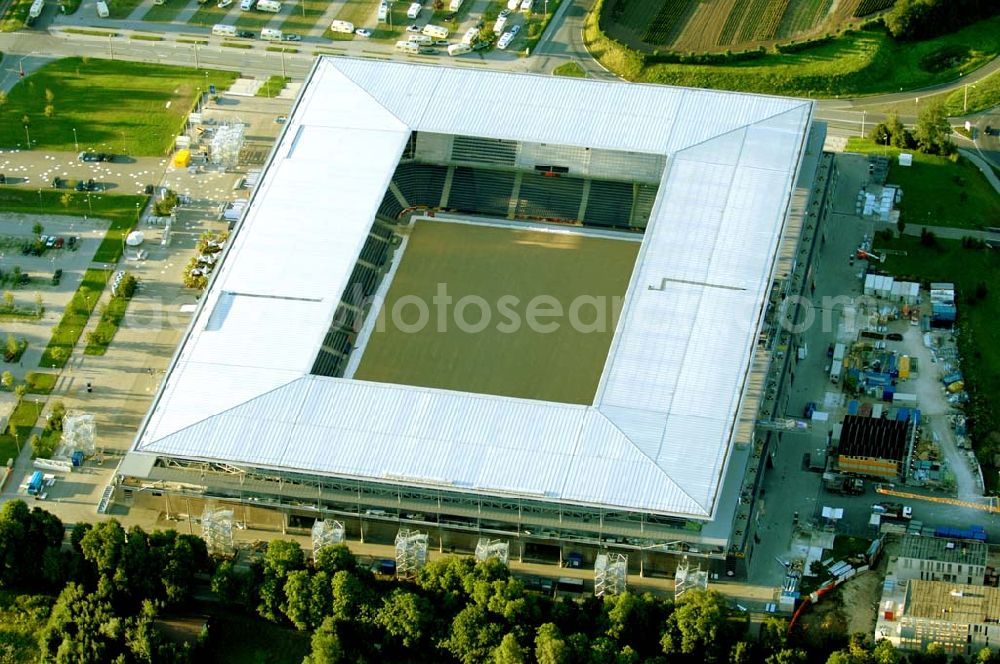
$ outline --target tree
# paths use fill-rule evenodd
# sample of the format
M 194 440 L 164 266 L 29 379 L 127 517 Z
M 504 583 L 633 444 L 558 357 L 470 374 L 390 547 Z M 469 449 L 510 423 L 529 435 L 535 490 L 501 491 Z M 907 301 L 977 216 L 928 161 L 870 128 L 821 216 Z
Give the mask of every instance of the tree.
M 805 651 L 800 649 L 783 648 L 776 651 L 769 651 L 773 653 L 769 655 L 765 660 L 765 664 L 806 664 L 807 660 L 807 656 Z
M 327 617 L 313 634 L 311 641 L 312 651 L 304 660 L 302 664 L 336 664 L 344 659 L 342 647 L 337 632 L 336 625 L 332 618 Z
M 740 641 L 735 644 L 729 656 L 729 664 L 752 664 L 758 660 L 754 653 L 752 644 L 746 641 Z
M 305 568 L 305 558 L 300 546 L 297 542 L 285 540 L 272 540 L 269 544 L 263 560 L 263 579 L 260 589 L 260 603 L 258 607 L 258 612 L 262 617 L 275 622 L 280 621 L 280 616 L 286 612 L 284 588 L 286 575 L 291 571 Z
M 538 664 L 562 664 L 568 661 L 569 649 L 558 628 L 552 623 L 545 623 L 540 625 L 536 633 L 535 644 L 535 654 Z
M 15 386 L 14 390 L 17 402 L 20 402 L 27 393 L 27 386 L 24 384 L 20 384 Z
M 465 664 L 476 664 L 487 661 L 494 648 L 498 645 L 501 639 L 501 626 L 494 621 L 490 620 L 485 610 L 479 605 L 472 604 L 459 611 L 453 620 L 449 637 L 442 642 L 442 646 L 447 650 L 457 659 Z
M 9 370 L 5 370 L 0 377 L 0 384 L 4 388 L 10 390 L 14 383 L 14 376 Z
M 0 108 L 1 108 L 7 104 L 8 100 L 7 94 L 6 91 L 4 91 L 0 90 Z
M 693 591 L 685 594 L 667 621 L 667 626 L 661 640 L 664 654 L 687 654 L 702 653 L 706 662 L 722 661 L 735 639 L 735 625 L 730 619 L 730 611 L 724 596 L 715 591 Z
M 524 650 L 518 642 L 516 637 L 513 634 L 509 633 L 502 638 L 500 645 L 495 648 L 492 654 L 492 660 L 493 664 L 524 664 L 526 659 Z
M 15 295 L 10 291 L 5 291 L 3 294 L 4 307 L 8 309 L 12 309 L 14 305 Z M 14 337 L 12 334 L 8 334 L 8 340 Z
M 929 231 L 925 226 L 921 230 L 920 241 L 922 246 L 929 247 L 935 247 L 937 244 L 936 235 L 933 231 Z
M 55 108 L 53 104 L 49 104 L 45 106 L 43 113 L 46 118 L 52 118 L 55 113 Z
M 433 613 L 433 608 L 427 600 L 414 593 L 400 589 L 395 589 L 388 597 L 383 600 L 383 606 L 377 611 L 376 622 L 381 625 L 387 634 L 399 642 L 403 647 L 408 649 L 417 646 L 423 639 Z
M 982 300 L 987 298 L 989 292 L 986 282 L 982 281 L 977 283 L 975 290 L 975 296 L 977 300 Z
M 52 90 L 47 88 L 45 91 L 45 96 L 46 102 L 51 104 L 54 100 L 55 99 L 55 95 Z
M 98 574 L 105 576 L 113 576 L 116 572 L 122 559 L 125 545 L 125 532 L 117 520 L 112 519 L 94 524 L 83 536 L 80 542 L 80 548 L 85 560 L 93 564 Z
M 331 594 L 330 615 L 337 623 L 349 623 L 367 619 L 372 599 L 369 589 L 355 576 L 345 571 L 339 571 L 331 578 Z
M 930 102 L 921 111 L 914 132 L 914 138 L 919 149 L 924 152 L 932 154 L 951 154 L 956 149 L 950 139 L 951 127 L 942 102 Z
M 904 149 L 912 147 L 913 139 L 912 134 L 907 130 L 896 112 L 890 112 L 887 117 L 885 124 L 890 136 L 890 141 L 893 146 Z
M 41 223 L 36 221 L 32 227 L 32 231 L 36 238 L 42 235 L 44 231 L 44 227 Z
M 347 546 L 343 544 L 336 544 L 322 547 L 316 554 L 314 564 L 315 569 L 326 572 L 330 576 L 342 570 L 354 573 L 357 568 L 357 563 L 356 558 Z
M 294 626 L 299 630 L 304 631 L 313 627 L 310 610 L 312 589 L 310 576 L 307 570 L 293 570 L 287 574 L 285 582 L 284 591 L 286 598 L 286 606 L 285 613 Z

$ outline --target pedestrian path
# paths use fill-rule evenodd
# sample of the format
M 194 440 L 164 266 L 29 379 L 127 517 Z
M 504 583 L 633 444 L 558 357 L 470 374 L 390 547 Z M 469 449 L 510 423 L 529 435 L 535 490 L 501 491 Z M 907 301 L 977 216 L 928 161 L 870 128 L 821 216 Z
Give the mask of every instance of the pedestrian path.
M 987 162 L 979 156 L 968 149 L 960 148 L 959 153 L 968 159 L 977 166 L 999 195 L 1000 193 L 1000 180 Z

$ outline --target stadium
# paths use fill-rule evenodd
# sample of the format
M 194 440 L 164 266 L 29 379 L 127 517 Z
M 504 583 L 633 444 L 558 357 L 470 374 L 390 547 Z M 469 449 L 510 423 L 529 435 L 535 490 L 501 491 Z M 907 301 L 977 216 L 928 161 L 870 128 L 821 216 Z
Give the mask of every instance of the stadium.
M 740 574 L 752 553 L 755 500 L 788 368 L 790 341 L 777 327 L 779 302 L 805 282 L 812 237 L 805 231 L 809 207 L 822 204 L 822 128 L 812 125 L 812 102 L 796 99 L 320 56 L 311 71 L 268 163 L 114 482 L 113 504 L 199 513 L 203 506 L 230 505 L 246 525 L 306 533 L 316 519 L 338 520 L 351 540 L 392 542 L 399 528 L 420 530 L 438 550 L 472 550 L 481 537 L 508 541 L 515 556 L 543 560 L 592 560 L 599 551 L 623 551 L 640 574 L 668 570 L 678 555 L 698 556 L 727 574 Z

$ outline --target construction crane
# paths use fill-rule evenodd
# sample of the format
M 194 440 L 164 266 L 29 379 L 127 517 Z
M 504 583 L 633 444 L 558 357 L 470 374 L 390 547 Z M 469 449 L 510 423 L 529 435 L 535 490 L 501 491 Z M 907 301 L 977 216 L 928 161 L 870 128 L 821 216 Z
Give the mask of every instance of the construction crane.
M 861 259 L 865 260 L 874 261 L 881 263 L 885 261 L 885 254 L 876 254 L 864 249 L 859 247 L 856 252 L 856 256 Z
M 880 484 L 875 487 L 877 493 L 901 498 L 926 501 L 957 506 L 971 509 L 975 509 L 996 514 L 1000 514 L 1000 508 L 995 501 L 989 504 L 979 503 L 944 497 L 922 495 L 898 490 Z
M 809 429 L 810 425 L 808 421 L 789 418 L 784 419 L 760 420 L 755 421 L 757 427 L 764 430 L 781 431 L 797 430 L 804 431 Z

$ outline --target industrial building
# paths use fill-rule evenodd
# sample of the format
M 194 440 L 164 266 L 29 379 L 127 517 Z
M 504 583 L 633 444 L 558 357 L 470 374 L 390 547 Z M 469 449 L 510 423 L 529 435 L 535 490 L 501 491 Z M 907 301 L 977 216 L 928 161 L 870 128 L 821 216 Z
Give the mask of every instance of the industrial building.
M 278 514 L 281 528 L 304 530 L 319 516 L 344 522 L 348 538 L 389 542 L 401 526 L 428 533 L 432 547 L 471 551 L 480 535 L 516 543 L 512 554 L 561 560 L 572 550 L 592 562 L 605 549 L 628 553 L 633 570 L 668 569 L 671 557 L 706 557 L 718 570 L 737 575 L 754 550 L 755 503 L 770 443 L 785 425 L 771 416 L 782 411 L 797 339 L 777 326 L 779 303 L 804 288 L 832 170 L 809 100 L 330 57 L 319 57 L 305 84 L 133 444 L 115 476 L 113 503 L 198 512 L 198 505 L 234 505 L 235 518 L 250 523 L 262 509 Z M 358 337 L 388 287 L 403 227 L 422 214 L 455 219 L 467 215 L 562 233 L 591 232 L 642 234 L 642 243 L 593 404 L 578 405 L 355 380 L 350 375 L 362 350 Z
M 967 656 L 977 654 L 984 646 L 996 649 L 1000 634 L 1000 588 L 970 585 L 940 581 L 924 581 L 915 579 L 908 582 L 901 602 L 883 600 L 876 629 L 876 638 L 885 638 L 901 649 L 925 651 L 931 643 L 938 643 L 946 654 Z
M 892 573 L 896 584 L 903 584 L 913 579 L 950 582 L 971 585 L 984 585 L 989 552 L 985 542 L 961 540 L 913 535 L 905 535 L 901 537 L 899 553 Z
M 910 446 L 913 429 L 909 420 L 866 417 L 858 415 L 847 415 L 844 420 L 837 444 L 837 462 L 839 471 L 886 479 L 894 479 L 902 475 Z

